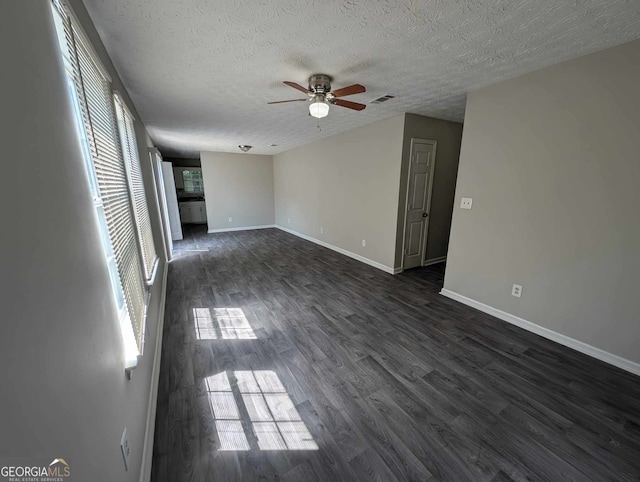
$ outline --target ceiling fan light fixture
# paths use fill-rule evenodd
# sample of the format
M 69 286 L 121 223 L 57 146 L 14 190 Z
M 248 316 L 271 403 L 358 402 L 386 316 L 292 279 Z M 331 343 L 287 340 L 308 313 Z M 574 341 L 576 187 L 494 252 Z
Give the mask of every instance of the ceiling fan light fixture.
M 251 145 L 238 145 L 239 149 L 244 152 L 248 152 L 252 147 Z
M 329 105 L 325 102 L 324 98 L 320 96 L 316 96 L 313 101 L 309 106 L 309 112 L 311 116 L 318 118 L 322 118 L 327 116 L 329 111 Z
M 329 111 L 329 104 L 357 111 L 365 110 L 366 106 L 365 104 L 344 100 L 343 97 L 362 93 L 366 92 L 366 88 L 360 84 L 355 84 L 345 87 L 333 91 L 331 87 L 332 78 L 324 74 L 314 74 L 309 79 L 308 83 L 309 87 L 306 88 L 299 84 L 289 81 L 283 81 L 286 85 L 304 93 L 310 97 L 309 111 L 309 115 L 319 119 L 327 116 Z M 303 102 L 308 100 L 304 98 L 270 102 L 267 104 L 279 104 L 293 102 Z M 394 96 L 386 96 L 391 98 Z

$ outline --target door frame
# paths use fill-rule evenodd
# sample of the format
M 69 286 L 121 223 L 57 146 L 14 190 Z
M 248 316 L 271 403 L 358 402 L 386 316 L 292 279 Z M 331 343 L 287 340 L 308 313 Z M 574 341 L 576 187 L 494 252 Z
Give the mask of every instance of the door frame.
M 161 166 L 163 173 L 164 192 L 165 196 L 167 211 L 167 215 L 169 219 L 169 229 L 172 242 L 173 247 L 173 241 L 183 240 L 183 234 L 179 211 L 179 206 L 176 192 L 174 171 L 171 163 L 163 160 Z
M 426 253 L 428 232 L 430 221 L 432 195 L 433 193 L 433 186 L 437 153 L 437 141 L 428 139 L 416 138 L 411 138 L 408 167 L 406 177 L 406 191 L 404 207 L 404 217 L 402 237 L 402 250 L 401 269 L 404 271 L 406 248 L 405 244 L 406 240 L 407 211 L 409 198 L 412 155 L 414 151 L 414 144 L 418 143 L 431 144 L 433 147 L 433 163 L 432 161 L 429 177 L 429 184 L 428 188 L 426 209 L 428 214 L 424 229 L 424 239 L 421 248 L 421 256 L 420 267 L 424 266 Z
M 148 151 L 154 179 L 156 200 L 160 217 L 160 222 L 163 234 L 163 243 L 166 259 L 167 261 L 171 261 L 173 256 L 173 245 L 171 235 L 171 230 L 169 224 L 167 205 L 163 178 L 162 165 L 163 160 L 161 155 L 157 148 L 149 148 Z

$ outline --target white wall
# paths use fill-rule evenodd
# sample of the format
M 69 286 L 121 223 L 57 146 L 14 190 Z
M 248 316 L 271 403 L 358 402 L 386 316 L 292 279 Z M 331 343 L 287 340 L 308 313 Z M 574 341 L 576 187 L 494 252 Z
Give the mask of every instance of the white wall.
M 274 225 L 274 202 L 273 157 L 266 155 L 237 154 L 210 152 L 201 152 L 201 160 L 204 184 L 208 226 L 209 231 L 269 225 Z M 231 217 L 232 223 L 227 219 Z
M 404 114 L 402 114 L 336 135 L 274 156 L 275 210 L 276 224 L 366 258 L 392 271 L 394 264 L 401 157 L 403 138 Z M 362 247 L 362 239 L 366 240 L 366 247 Z M 321 226 L 325 233 L 319 234 Z
M 0 178 L 0 215 L 4 226 L 0 240 L 2 331 L 0 338 L 0 386 L 0 454 L 4 457 L 21 457 L 64 458 L 70 462 L 74 480 L 133 482 L 139 479 L 160 303 L 161 276 L 152 288 L 148 335 L 144 356 L 131 381 L 125 379 L 123 349 L 119 325 L 110 294 L 110 285 L 72 113 L 48 1 L 0 2 L 0 55 L 3 60 L 0 94 L 3 114 L 0 118 L 0 133 L 6 172 Z M 121 432 L 127 426 L 132 450 L 130 471 L 125 472 L 119 447 Z M 71 1 L 82 21 L 88 19 L 80 1 Z M 90 22 L 83 25 L 91 37 L 98 38 Z M 115 84 L 122 88 L 109 62 L 108 66 Z M 158 230 L 157 217 L 152 209 L 154 232 Z
M 635 41 L 473 92 L 468 98 L 445 284 L 445 288 L 633 362 L 640 363 L 640 278 L 640 147 L 640 41 Z M 473 210 L 459 210 L 460 197 L 473 197 Z M 513 282 L 524 286 L 522 299 L 510 296 Z

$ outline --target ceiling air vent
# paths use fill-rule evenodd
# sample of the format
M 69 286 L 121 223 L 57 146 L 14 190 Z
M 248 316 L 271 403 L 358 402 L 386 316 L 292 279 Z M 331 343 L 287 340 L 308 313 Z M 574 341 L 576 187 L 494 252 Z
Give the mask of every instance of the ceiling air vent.
M 380 97 L 371 101 L 370 104 L 379 104 L 388 101 L 389 99 L 393 99 L 395 96 L 387 94 L 387 95 Z

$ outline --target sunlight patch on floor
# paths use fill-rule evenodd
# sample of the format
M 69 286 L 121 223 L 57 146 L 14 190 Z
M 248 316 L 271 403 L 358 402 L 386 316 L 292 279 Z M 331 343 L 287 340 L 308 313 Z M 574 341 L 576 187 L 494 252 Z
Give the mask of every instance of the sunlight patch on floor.
M 238 389 L 235 393 L 227 372 L 221 372 L 205 379 L 210 404 L 217 433 L 220 440 L 220 451 L 250 451 L 250 443 L 244 431 L 241 416 L 241 406 L 246 410 L 254 436 L 253 443 L 257 443 L 257 448 L 264 451 L 287 450 L 319 450 L 317 445 L 276 373 L 270 370 L 241 370 L 232 372 Z
M 199 340 L 213 340 L 217 339 L 230 340 L 255 340 L 257 338 L 250 324 L 241 308 L 193 308 L 193 315 L 196 337 Z

